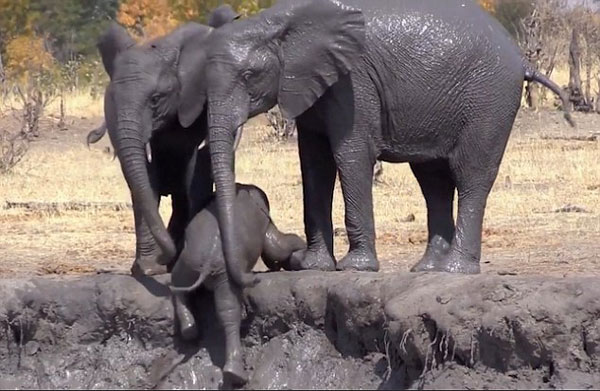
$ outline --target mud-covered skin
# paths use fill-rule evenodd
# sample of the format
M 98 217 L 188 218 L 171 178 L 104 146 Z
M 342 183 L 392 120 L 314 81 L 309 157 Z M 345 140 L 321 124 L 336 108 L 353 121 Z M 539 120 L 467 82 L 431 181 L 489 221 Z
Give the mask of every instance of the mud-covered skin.
M 249 378 L 248 389 L 595 389 L 600 381 L 600 321 L 600 280 L 596 277 L 551 278 L 540 276 L 503 277 L 495 275 L 459 276 L 401 273 L 380 274 L 348 272 L 328 273 L 308 272 L 263 273 L 259 285 L 246 290 L 247 316 L 242 323 L 242 339 Z M 210 295 L 200 295 L 195 302 L 202 339 L 198 344 L 181 342 L 174 326 L 173 304 L 165 277 L 135 279 L 128 276 L 104 275 L 76 278 L 0 279 L 0 389 L 216 389 L 221 386 L 224 361 L 224 336 Z
M 194 65 L 203 66 L 188 52 L 201 53 L 197 48 L 211 31 L 237 18 L 229 6 L 222 6 L 212 11 L 210 27 L 190 22 L 169 34 L 138 46 L 123 28 L 115 24 L 111 25 L 99 40 L 98 45 L 105 68 L 111 79 L 105 94 L 105 124 L 90 132 L 87 139 L 88 144 L 99 141 L 107 130 L 131 192 L 136 230 L 136 257 L 131 270 L 134 275 L 150 275 L 164 273 L 170 267 L 180 247 L 184 229 L 194 209 L 200 208 L 212 194 L 212 175 L 210 171 L 210 155 L 204 150 L 197 152 L 198 147 L 207 135 L 207 117 L 203 107 L 197 108 L 195 120 L 183 127 L 178 119 L 178 108 L 190 106 L 194 103 L 179 99 L 179 93 L 186 88 L 195 88 Z M 158 212 L 160 196 L 172 195 L 173 211 L 169 224 L 166 228 Z
M 502 26 L 473 1 L 397 0 L 282 0 L 254 17 L 228 24 L 214 33 L 208 41 L 207 78 L 210 146 L 219 207 L 219 217 L 228 269 L 232 279 L 242 286 L 253 278 L 232 267 L 240 250 L 234 239 L 234 176 L 231 165 L 233 130 L 249 118 L 266 111 L 277 103 L 284 113 L 297 119 L 299 151 L 303 181 L 304 219 L 308 248 L 303 259 L 294 259 L 296 267 L 324 270 L 378 270 L 372 200 L 372 171 L 376 158 L 388 162 L 408 162 L 424 174 L 416 173 L 428 204 L 430 239 L 423 261 L 413 269 L 476 273 L 481 254 L 481 230 L 486 201 L 495 179 L 520 102 L 524 79 L 540 81 L 557 93 L 560 89 L 525 64 L 517 46 Z M 331 208 L 335 178 L 340 177 L 345 207 L 345 223 L 349 241 L 349 252 L 337 265 L 334 259 Z M 458 190 L 458 217 L 456 223 L 447 218 L 453 190 Z M 445 182 L 439 187 L 425 183 L 432 168 Z M 443 227 L 432 229 L 437 221 L 443 221 Z
M 227 275 L 217 217 L 217 202 L 213 199 L 208 205 L 194 216 L 185 230 L 185 245 L 172 271 L 171 279 L 175 305 L 181 335 L 188 341 L 198 336 L 190 295 L 203 285 L 214 292 L 215 306 L 218 318 L 224 329 L 226 342 L 225 363 L 223 370 L 226 381 L 234 386 L 246 383 L 247 377 L 244 367 L 240 332 L 242 312 L 242 292 L 240 287 L 230 282 Z M 245 272 L 250 272 L 261 257 L 270 270 L 290 269 L 290 257 L 294 252 L 303 250 L 307 245 L 295 234 L 284 234 L 277 229 L 269 215 L 269 203 L 266 194 L 256 186 L 237 184 L 235 204 L 236 212 L 236 240 L 242 247 L 244 257 L 238 260 L 238 267 L 243 268 Z

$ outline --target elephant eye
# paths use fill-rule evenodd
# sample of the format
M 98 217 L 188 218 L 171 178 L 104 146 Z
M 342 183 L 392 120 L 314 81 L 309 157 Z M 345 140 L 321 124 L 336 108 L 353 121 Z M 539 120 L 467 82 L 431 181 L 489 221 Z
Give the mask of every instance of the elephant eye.
M 244 71 L 242 75 L 243 79 L 247 81 L 248 80 L 250 79 L 252 75 L 252 71 L 248 70 Z
M 156 105 L 160 102 L 161 97 L 160 94 L 154 94 L 150 99 L 151 104 L 155 106 Z

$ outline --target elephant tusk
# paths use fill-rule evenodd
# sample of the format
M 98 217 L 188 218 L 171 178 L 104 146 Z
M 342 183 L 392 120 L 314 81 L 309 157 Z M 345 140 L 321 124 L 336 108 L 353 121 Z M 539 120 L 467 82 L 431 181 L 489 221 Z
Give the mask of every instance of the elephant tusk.
M 238 149 L 236 148 L 238 147 L 241 140 L 241 137 L 243 129 L 243 125 L 242 125 L 236 129 L 236 132 L 234 140 L 234 145 L 233 147 L 234 151 Z M 198 147 L 197 149 L 200 150 L 206 147 L 207 143 L 207 139 L 204 139 Z
M 236 132 L 234 140 L 233 150 L 236 151 L 241 141 L 242 134 L 244 126 L 245 125 L 240 125 L 236 130 Z
M 147 160 L 150 165 L 152 162 L 152 153 L 151 146 L 150 142 L 147 142 L 145 147 L 146 155 Z

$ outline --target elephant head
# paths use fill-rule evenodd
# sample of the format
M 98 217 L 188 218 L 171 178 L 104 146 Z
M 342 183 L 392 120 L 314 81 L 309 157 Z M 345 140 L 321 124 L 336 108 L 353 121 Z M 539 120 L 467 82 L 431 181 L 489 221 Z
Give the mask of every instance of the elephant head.
M 233 203 L 235 195 L 234 173 L 232 169 L 234 133 L 236 129 L 251 117 L 267 111 L 277 103 L 288 117 L 295 118 L 311 107 L 341 76 L 348 73 L 363 53 L 365 37 L 365 25 L 363 13 L 334 0 L 281 0 L 277 4 L 255 16 L 223 27 L 211 35 L 205 70 L 207 85 L 209 140 L 213 174 L 217 190 L 218 216 L 228 274 L 238 285 L 247 286 L 256 283 L 257 279 L 235 263 L 237 259 L 241 259 L 238 246 L 234 241 L 234 216 Z M 186 125 L 193 119 L 187 118 Z
M 151 160 L 150 139 L 155 131 L 177 120 L 187 128 L 204 112 L 204 99 L 188 99 L 193 94 L 204 95 L 199 89 L 206 85 L 203 69 L 206 59 L 205 43 L 215 28 L 236 19 L 237 15 L 226 5 L 215 10 L 212 18 L 214 22 L 212 27 L 189 22 L 165 36 L 144 44 L 137 45 L 124 28 L 115 23 L 111 24 L 98 41 L 98 46 L 106 72 L 110 77 L 110 83 L 106 89 L 104 106 L 106 126 L 127 183 L 134 199 L 141 207 L 144 218 L 163 253 L 162 262 L 167 263 L 176 255 L 176 248 L 158 212 L 156 195 L 152 190 L 146 162 Z

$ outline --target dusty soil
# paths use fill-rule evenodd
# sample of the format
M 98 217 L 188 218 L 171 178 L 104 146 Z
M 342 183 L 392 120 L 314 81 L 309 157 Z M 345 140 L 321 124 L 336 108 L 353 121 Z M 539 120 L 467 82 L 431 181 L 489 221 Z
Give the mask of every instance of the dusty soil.
M 31 151 L 13 173 L 0 178 L 0 276 L 12 276 L 88 274 L 106 270 L 126 272 L 132 263 L 134 251 L 134 229 L 129 194 L 117 161 L 112 161 L 112 152 L 107 136 L 89 150 L 84 145 L 86 133 L 101 121 L 98 117 L 69 117 L 66 131 L 57 130 L 55 117 L 42 120 L 41 136 L 32 143 Z M 482 269 L 486 273 L 548 274 L 558 276 L 598 274 L 600 247 L 600 141 L 576 139 L 597 135 L 600 124 L 600 115 L 575 114 L 577 129 L 568 128 L 559 111 L 541 111 L 536 113 L 523 109 L 519 113 L 499 175 L 489 200 L 484 224 Z M 407 271 L 421 257 L 427 239 L 425 206 L 419 189 L 407 165 L 385 164 L 381 182 L 374 189 L 375 213 L 378 252 L 384 272 Z M 244 135 L 238 156 L 238 181 L 260 185 L 269 195 L 275 221 L 282 230 L 303 235 L 301 182 L 296 143 L 277 143 L 265 137 L 265 120 L 260 118 L 251 123 Z M 336 256 L 343 256 L 348 246 L 343 220 L 343 205 L 338 185 L 334 201 L 334 216 Z M 0 126 L 12 128 L 19 125 L 10 117 L 0 121 Z M 166 218 L 169 214 L 169 200 L 164 198 L 160 210 Z
M 596 278 L 499 277 L 490 275 L 470 276 L 388 273 L 334 273 L 301 272 L 263 274 L 261 284 L 247 291 L 247 314 L 243 327 L 246 364 L 251 376 L 247 389 L 369 389 L 428 388 L 510 389 L 595 388 L 600 380 L 600 280 Z M 210 296 L 204 292 L 197 300 L 202 337 L 196 344 L 183 345 L 175 335 L 171 299 L 162 279 L 135 280 L 129 276 L 105 275 L 74 278 L 0 280 L 0 388 L 168 388 L 200 389 L 220 387 L 223 361 L 223 338 L 216 323 Z

